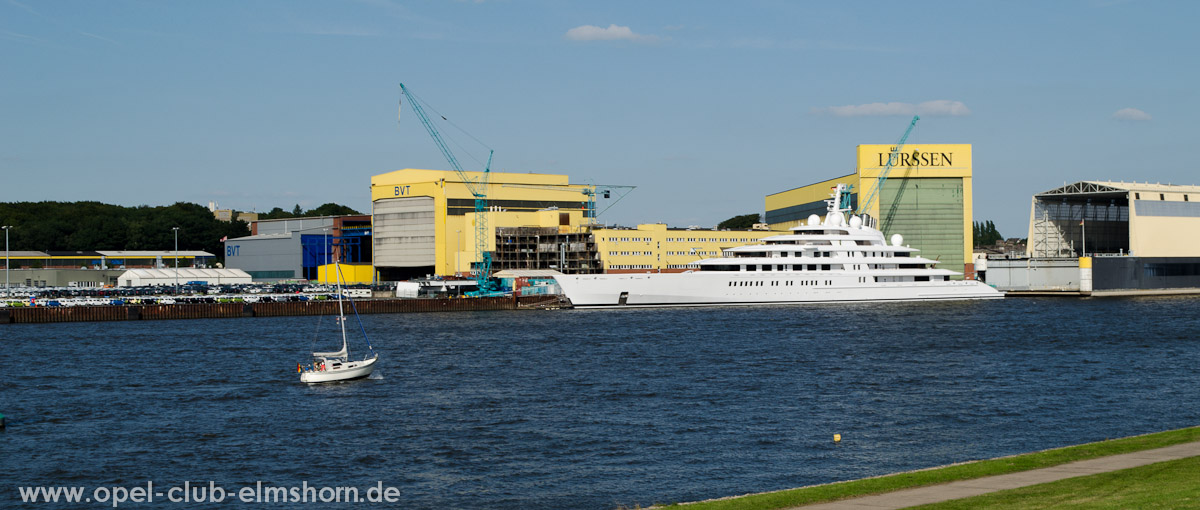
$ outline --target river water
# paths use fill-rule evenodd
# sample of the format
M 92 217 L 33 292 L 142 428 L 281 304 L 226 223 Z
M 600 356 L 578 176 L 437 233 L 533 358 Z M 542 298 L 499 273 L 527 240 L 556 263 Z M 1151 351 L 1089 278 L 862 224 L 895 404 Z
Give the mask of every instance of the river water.
M 383 358 L 376 377 L 348 383 L 318 386 L 300 385 L 294 368 L 309 349 L 336 350 L 331 318 L 307 317 L 0 326 L 0 344 L 5 352 L 0 385 L 0 412 L 8 416 L 8 429 L 0 432 L 0 507 L 21 507 L 18 486 L 52 486 L 132 487 L 154 483 L 154 490 L 211 482 L 231 492 L 260 483 L 280 487 L 357 487 L 364 499 L 370 487 L 393 487 L 398 501 L 379 508 L 610 508 L 703 499 L 836 481 L 1196 425 L 1200 418 L 1200 297 L 1120 298 L 1116 299 L 1030 298 L 997 301 L 633 310 L 529 311 L 368 315 L 361 320 Z M 125 503 L 121 507 L 163 508 L 162 496 L 150 503 Z M 329 502 L 319 508 L 363 507 Z

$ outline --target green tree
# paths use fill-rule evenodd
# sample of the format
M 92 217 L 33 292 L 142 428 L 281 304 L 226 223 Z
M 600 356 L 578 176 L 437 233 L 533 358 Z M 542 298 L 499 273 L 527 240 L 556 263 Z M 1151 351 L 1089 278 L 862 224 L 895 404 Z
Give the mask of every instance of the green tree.
M 296 217 L 293 214 L 284 210 L 279 207 L 273 207 L 270 211 L 263 213 L 259 215 L 259 219 L 263 220 L 278 219 L 282 219 Z
M 201 250 L 222 257 L 221 237 L 238 237 L 248 235 L 249 230 L 245 222 L 223 222 L 215 219 L 206 207 L 189 203 L 177 203 L 170 206 L 146 206 L 128 207 L 92 202 L 61 203 L 55 202 L 20 203 L 0 203 L 0 223 L 14 226 L 9 240 L 12 250 L 65 251 L 119 250 L 145 250 L 168 251 L 175 248 L 175 231 L 171 228 L 178 227 L 179 250 Z
M 755 223 L 761 223 L 761 216 L 757 213 L 736 216 L 723 221 L 717 225 L 717 229 L 744 230 L 752 228 Z
M 362 214 L 357 211 L 349 207 L 333 203 L 326 203 L 314 209 L 310 210 L 305 213 L 305 216 L 332 216 L 355 215 Z
M 973 246 L 980 247 L 993 246 L 997 241 L 1004 240 L 1003 236 L 999 233 L 992 221 L 990 220 L 983 222 L 977 221 L 973 223 Z

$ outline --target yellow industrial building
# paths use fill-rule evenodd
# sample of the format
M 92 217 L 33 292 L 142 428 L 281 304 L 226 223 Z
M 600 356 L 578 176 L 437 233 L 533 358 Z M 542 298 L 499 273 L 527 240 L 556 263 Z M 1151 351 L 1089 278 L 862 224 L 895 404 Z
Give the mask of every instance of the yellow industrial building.
M 486 192 L 489 210 L 480 217 L 474 211 L 475 199 L 469 187 L 455 171 L 404 169 L 372 177 L 373 255 L 377 281 L 394 281 L 429 275 L 467 275 L 481 259 L 475 240 L 477 222 L 486 221 L 486 251 L 493 252 L 493 270 L 546 267 L 564 272 L 608 272 L 685 271 L 697 260 L 720 256 L 723 249 L 750 243 L 779 232 L 759 231 L 726 231 L 673 229 L 661 224 L 648 224 L 630 228 L 607 228 L 591 224 L 586 212 L 595 187 L 569 184 L 567 175 L 503 173 L 490 173 Z M 483 174 L 468 172 L 467 179 L 477 182 Z
M 940 261 L 939 267 L 962 272 L 968 277 L 973 276 L 972 251 L 972 146 L 968 144 L 909 144 L 902 147 L 880 189 L 879 182 L 895 145 L 858 145 L 855 173 L 829 179 L 809 185 L 765 196 L 766 221 L 772 230 L 784 230 L 803 223 L 812 213 L 824 217 L 831 188 L 840 182 L 852 186 L 851 203 L 856 212 L 870 199 L 870 203 L 863 212 L 876 219 L 876 225 L 887 236 L 899 232 L 907 244 L 921 250 L 922 256 Z
M 469 273 L 473 264 L 481 259 L 476 246 L 476 223 L 480 220 L 488 221 L 487 251 L 495 250 L 495 227 L 560 227 L 564 230 L 577 229 L 583 224 L 587 186 L 570 184 L 566 175 L 491 172 L 486 190 L 489 209 L 484 218 L 476 218 L 475 199 L 469 186 L 455 171 L 404 169 L 371 177 L 374 264 L 380 280 L 396 281 L 429 275 L 448 275 Z M 468 180 L 478 182 L 485 174 L 478 172 L 466 172 Z
M 1027 255 L 1038 258 L 1079 257 L 1091 255 L 1153 257 L 1200 257 L 1200 238 L 1192 234 L 1200 230 L 1200 186 L 1100 181 L 1080 181 L 1034 195 L 1032 200 L 1027 248 Z
M 756 230 L 746 231 L 669 228 L 664 224 L 643 224 L 634 229 L 595 229 L 594 233 L 598 250 L 603 261 L 605 272 L 613 273 L 632 272 L 678 272 L 693 268 L 696 261 L 721 256 L 724 249 L 747 244 L 754 244 L 765 237 L 782 234 L 779 232 Z
M 1200 240 L 1193 234 L 1200 230 L 1200 186 L 1100 181 L 1080 181 L 1035 194 L 1032 200 L 1026 258 L 987 258 L 987 282 L 1006 292 L 1054 292 L 1086 295 L 1193 294 L 1200 292 Z

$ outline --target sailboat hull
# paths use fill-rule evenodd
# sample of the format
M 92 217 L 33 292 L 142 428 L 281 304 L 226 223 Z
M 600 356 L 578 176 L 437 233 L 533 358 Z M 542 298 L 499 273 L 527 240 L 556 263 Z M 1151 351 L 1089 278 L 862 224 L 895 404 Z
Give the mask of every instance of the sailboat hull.
M 325 364 L 327 370 L 301 372 L 300 381 L 306 383 L 323 383 L 345 381 L 364 378 L 370 376 L 379 357 L 374 357 L 366 360 L 352 362 L 327 360 Z

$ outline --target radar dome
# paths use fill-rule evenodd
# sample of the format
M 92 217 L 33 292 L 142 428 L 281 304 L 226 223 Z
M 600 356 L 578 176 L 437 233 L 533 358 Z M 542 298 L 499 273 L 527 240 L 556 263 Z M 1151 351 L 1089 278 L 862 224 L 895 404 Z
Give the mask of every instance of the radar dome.
M 817 214 L 813 214 L 808 217 L 808 221 L 807 224 L 811 226 L 819 225 L 820 223 L 820 216 L 816 215 Z
M 863 222 L 861 218 L 857 216 L 852 216 L 849 222 L 850 227 L 857 229 L 862 227 Z
M 903 237 L 899 234 L 893 234 L 890 239 L 893 246 L 898 247 L 902 245 L 903 241 Z

